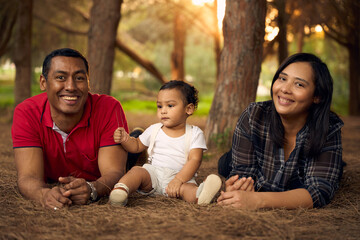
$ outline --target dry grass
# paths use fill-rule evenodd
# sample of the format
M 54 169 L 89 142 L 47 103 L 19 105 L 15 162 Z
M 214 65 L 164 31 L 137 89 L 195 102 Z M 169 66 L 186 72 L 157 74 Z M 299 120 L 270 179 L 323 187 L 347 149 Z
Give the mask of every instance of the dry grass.
M 289 211 L 284 209 L 250 211 L 219 207 L 214 204 L 206 207 L 202 207 L 179 200 L 162 197 L 144 197 L 136 194 L 130 197 L 127 207 L 123 208 L 115 208 L 107 204 L 107 198 L 102 198 L 99 202 L 84 206 L 74 206 L 56 211 L 47 210 L 33 202 L 26 200 L 19 194 L 16 184 L 16 173 L 14 165 L 10 131 L 11 125 L 11 118 L 6 114 L 0 120 L 0 210 L 0 239 L 169 239 L 360 239 L 360 165 L 358 157 L 360 153 L 360 118 L 345 118 L 345 126 L 343 132 L 344 159 L 347 163 L 341 187 L 332 203 L 321 209 L 301 209 Z M 216 157 L 202 164 L 197 180 L 202 181 L 206 175 L 212 172 L 216 172 Z M 127 116 L 132 128 L 139 116 Z M 139 119 L 152 119 L 143 117 Z

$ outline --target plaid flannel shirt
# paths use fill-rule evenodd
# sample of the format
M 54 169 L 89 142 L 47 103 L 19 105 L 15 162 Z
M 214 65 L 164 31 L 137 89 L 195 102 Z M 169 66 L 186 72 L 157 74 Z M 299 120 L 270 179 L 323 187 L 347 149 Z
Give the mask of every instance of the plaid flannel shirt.
M 343 122 L 335 114 L 331 113 L 328 135 L 319 155 L 315 158 L 305 156 L 304 149 L 308 137 L 309 131 L 307 124 L 299 131 L 296 137 L 296 145 L 286 162 L 284 158 L 284 149 L 277 147 L 272 141 L 269 134 L 270 125 L 271 101 L 251 103 L 240 117 L 234 132 L 232 150 L 232 169 L 230 176 L 236 175 L 248 177 L 250 176 L 254 179 L 256 191 L 268 191 L 277 192 L 300 188 L 304 188 L 309 191 L 312 198 L 314 207 L 321 207 L 329 203 L 338 187 L 342 174 L 342 158 L 341 129 Z

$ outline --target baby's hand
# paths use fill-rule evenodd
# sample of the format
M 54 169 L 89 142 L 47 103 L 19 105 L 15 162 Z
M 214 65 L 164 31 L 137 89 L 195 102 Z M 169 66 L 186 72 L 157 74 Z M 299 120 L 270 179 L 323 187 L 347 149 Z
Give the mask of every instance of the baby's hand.
M 176 198 L 180 197 L 180 188 L 182 184 L 181 180 L 175 177 L 167 186 L 166 188 L 166 192 L 169 197 Z
M 126 142 L 129 138 L 129 134 L 126 132 L 124 128 L 121 127 L 117 128 L 114 132 L 114 141 L 117 143 L 121 143 Z

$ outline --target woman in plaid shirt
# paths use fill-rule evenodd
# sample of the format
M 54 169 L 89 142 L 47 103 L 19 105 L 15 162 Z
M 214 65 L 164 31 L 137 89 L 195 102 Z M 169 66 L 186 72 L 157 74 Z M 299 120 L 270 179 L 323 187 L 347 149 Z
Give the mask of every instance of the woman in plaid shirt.
M 339 117 L 330 110 L 333 88 L 332 78 L 326 65 L 316 56 L 306 53 L 299 53 L 291 56 L 283 62 L 277 71 L 273 79 L 271 89 L 272 101 L 251 103 L 239 118 L 233 137 L 232 150 L 219 160 L 219 173 L 227 178 L 226 185 L 226 191 L 222 192 L 218 200 L 218 204 L 250 209 L 263 208 L 304 208 L 321 207 L 329 203 L 338 188 L 342 173 L 342 159 L 341 128 L 344 124 Z

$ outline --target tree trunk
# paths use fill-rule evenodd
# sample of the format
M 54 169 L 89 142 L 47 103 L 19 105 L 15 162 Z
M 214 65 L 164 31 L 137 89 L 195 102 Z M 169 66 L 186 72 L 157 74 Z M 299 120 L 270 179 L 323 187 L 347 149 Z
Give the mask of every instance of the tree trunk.
M 214 97 L 209 116 L 207 120 L 205 134 L 208 147 L 216 143 L 216 139 L 225 138 L 229 145 L 231 137 L 233 130 L 240 115 L 250 102 L 255 101 L 262 59 L 262 52 L 265 30 L 266 0 L 239 0 L 235 1 L 231 0 L 226 0 L 226 10 L 223 27 L 224 41 L 224 46 L 221 55 L 219 74 L 218 80 L 216 85 Z
M 303 51 L 304 39 L 304 32 L 303 28 L 296 34 L 298 35 L 297 44 L 297 52 L 300 53 Z
M 349 56 L 349 75 L 350 73 L 349 82 L 350 93 L 349 100 L 349 115 L 356 116 L 360 116 L 360 70 L 359 66 L 360 60 L 360 33 L 359 29 L 360 23 L 360 5 L 354 4 L 351 10 L 354 17 L 354 24 L 355 28 L 354 31 L 348 31 L 348 37 L 347 39 L 351 42 L 348 44 Z
M 287 31 L 287 26 L 288 18 L 285 9 L 286 5 L 286 1 L 284 0 L 275 0 L 275 4 L 278 10 L 278 16 L 277 20 L 279 29 L 278 38 L 279 47 L 278 48 L 278 58 L 279 66 L 288 56 L 288 52 Z
M 33 4 L 32 0 L 23 0 L 18 2 L 19 6 L 17 18 L 17 23 L 15 35 L 15 42 L 13 54 L 13 60 L 15 64 L 16 68 L 15 85 L 14 90 L 15 106 L 31 96 L 31 40 L 32 18 L 32 10 Z
M 349 70 L 350 74 L 349 81 L 350 94 L 349 99 L 349 115 L 356 116 L 360 116 L 360 70 L 359 66 L 360 58 L 360 48 L 359 44 L 358 45 L 352 46 L 349 49 Z M 360 38 L 358 38 L 359 43 L 360 43 Z
M 0 27 L 1 31 L 0 38 L 0 56 L 1 56 L 6 52 L 8 48 L 8 44 L 11 37 L 14 26 L 16 22 L 18 10 L 18 5 L 17 1 L 16 3 L 8 1 L 1 1 L 2 6 L 0 9 Z
M 175 13 L 174 20 L 174 47 L 173 51 L 171 55 L 171 79 L 174 80 L 184 80 L 185 76 L 184 58 L 185 54 L 186 29 L 184 17 L 181 15 L 180 11 L 177 10 Z
M 110 94 L 112 82 L 113 66 L 115 51 L 115 45 L 117 29 L 120 19 L 120 12 L 122 0 L 93 0 L 93 5 L 91 9 L 90 26 L 88 36 L 88 57 L 90 68 L 90 81 L 91 91 L 95 93 L 106 94 Z

